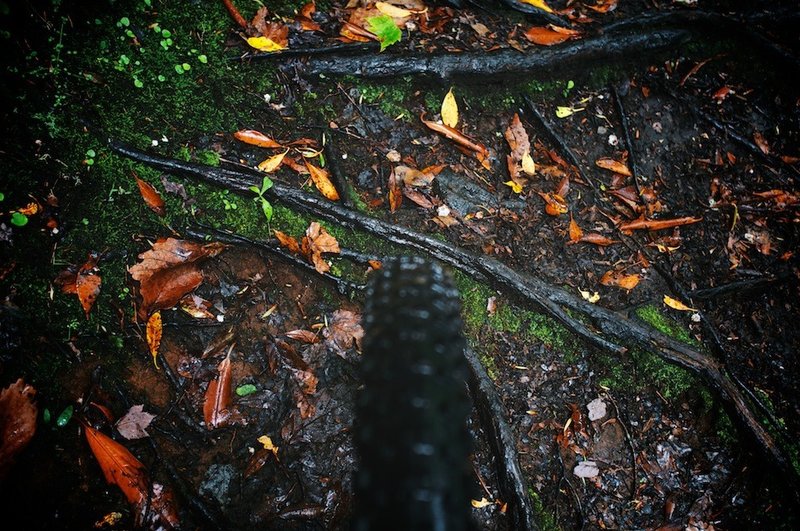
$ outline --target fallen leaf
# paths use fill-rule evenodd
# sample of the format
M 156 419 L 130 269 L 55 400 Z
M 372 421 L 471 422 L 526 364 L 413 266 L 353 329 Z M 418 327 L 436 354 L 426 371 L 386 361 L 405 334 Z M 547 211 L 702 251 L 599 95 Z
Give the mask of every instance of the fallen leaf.
M 547 4 L 544 0 L 519 0 L 522 2 L 533 6 L 539 9 L 548 13 L 553 13 L 553 11 Z
M 135 508 L 137 528 L 145 523 L 145 519 L 149 517 L 148 528 L 155 529 L 160 528 L 171 529 L 180 527 L 173 496 L 170 490 L 159 484 L 150 482 L 143 464 L 122 445 L 90 426 L 84 424 L 84 433 L 91 449 L 101 468 L 108 483 L 117 485 L 128 500 Z
M 529 137 L 521 122 L 517 113 L 515 113 L 508 127 L 504 132 L 504 136 L 510 148 L 510 153 L 507 158 L 507 165 L 511 179 L 521 187 L 526 183 L 521 176 L 521 170 L 531 176 L 535 173 L 535 165 L 530 154 L 530 144 Z M 523 163 L 527 158 L 527 162 Z
M 158 369 L 157 356 L 161 341 L 162 335 L 162 321 L 160 311 L 155 311 L 148 319 L 146 327 L 146 338 L 149 350 L 152 357 L 155 368 Z
M 573 470 L 573 474 L 578 477 L 583 478 L 592 478 L 598 476 L 600 472 L 599 468 L 595 462 L 591 461 L 583 461 L 577 464 Z
M 335 187 L 331 181 L 327 170 L 319 168 L 305 160 L 303 161 L 310 174 L 312 180 L 316 188 L 328 199 L 334 201 L 338 201 L 340 198 L 338 193 Z
M 284 158 L 289 150 L 287 149 L 282 153 L 276 154 L 263 161 L 258 165 L 258 169 L 266 173 L 271 173 L 275 171 L 280 167 L 282 163 Z
M 266 435 L 263 435 L 256 440 L 263 445 L 264 450 L 271 452 L 277 460 L 278 458 L 278 453 L 279 447 L 274 445 L 270 437 Z
M 596 12 L 601 13 L 605 13 L 610 12 L 615 10 L 617 6 L 617 0 L 598 0 L 597 4 L 593 5 L 585 5 L 590 9 Z
M 606 404 L 601 398 L 596 398 L 590 402 L 587 406 L 588 413 L 588 417 L 590 421 L 594 421 L 599 420 L 605 417 L 607 413 L 607 409 Z
M 303 31 L 320 31 L 321 29 L 320 25 L 312 20 L 312 16 L 316 9 L 315 3 L 312 1 L 305 4 L 300 10 L 295 18 L 295 20 L 300 26 Z
M 188 294 L 181 298 L 179 305 L 180 309 L 195 319 L 214 319 L 215 316 L 209 311 L 212 306 L 211 302 L 203 298 L 193 294 Z
M 532 27 L 523 33 L 526 39 L 535 44 L 549 46 L 561 43 L 571 39 L 577 38 L 580 34 L 579 32 L 572 32 L 575 30 L 559 31 L 552 26 L 548 27 Z M 560 28 L 559 29 L 564 30 L 567 28 Z
M 579 238 L 577 242 L 569 242 L 572 243 L 588 243 L 601 246 L 608 246 L 619 242 L 619 240 L 614 240 L 607 237 L 598 233 L 589 233 L 583 235 Z
M 35 401 L 36 390 L 21 379 L 0 390 L 0 481 L 3 480 L 13 465 L 17 457 L 31 441 L 36 432 L 38 411 Z
M 695 312 L 699 310 L 689 307 L 684 304 L 680 301 L 664 294 L 663 301 L 667 306 L 680 311 L 690 311 Z
M 601 277 L 600 282 L 602 285 L 619 287 L 629 291 L 638 285 L 640 279 L 639 275 L 633 274 L 626 274 L 622 271 L 609 270 Z
M 234 345 L 231 345 L 226 356 L 218 367 L 218 377 L 211 381 L 208 386 L 205 396 L 203 409 L 204 419 L 208 430 L 231 424 L 237 420 L 230 407 L 231 397 L 231 363 L 230 356 Z
M 503 183 L 511 188 L 513 192 L 517 194 L 521 193 L 523 189 L 523 185 L 513 180 L 510 180 Z
M 768 143 L 764 137 L 760 132 L 757 131 L 753 133 L 753 137 L 754 141 L 759 149 L 766 155 L 770 154 L 771 150 Z
M 101 277 L 97 274 L 98 270 L 96 265 L 97 257 L 93 253 L 78 271 L 75 280 L 75 287 L 76 293 L 87 317 L 96 300 L 99 295 L 102 281 Z
M 375 3 L 375 8 L 382 13 L 394 19 L 401 19 L 409 17 L 412 15 L 412 12 L 406 9 L 395 6 L 390 3 L 379 1 Z
M 480 501 L 472 499 L 471 502 L 472 507 L 478 509 L 488 506 L 493 505 L 493 502 L 489 501 L 484 496 Z
M 564 198 L 556 194 L 537 192 L 544 200 L 546 204 L 545 207 L 545 212 L 553 217 L 568 212 L 568 207 Z
M 457 103 L 454 96 L 452 87 L 448 92 L 443 100 L 441 107 L 441 116 L 443 124 L 444 124 L 454 129 L 457 125 L 459 120 L 459 113 Z
M 601 158 L 596 161 L 596 165 L 601 168 L 623 175 L 627 177 L 631 177 L 632 173 L 625 163 L 609 158 Z
M 481 144 L 468 137 L 459 131 L 444 124 L 440 124 L 436 122 L 425 120 L 423 114 L 419 118 L 428 128 L 442 135 L 468 150 L 473 152 L 475 157 L 479 160 L 486 169 L 490 169 L 489 152 L 487 148 Z
M 575 243 L 579 241 L 583 235 L 583 231 L 573 219 L 572 215 L 570 215 L 569 234 L 570 242 Z
M 256 130 L 241 130 L 234 133 L 234 138 L 247 144 L 268 148 L 283 148 L 283 146 L 271 138 Z
M 290 338 L 304 343 L 313 344 L 319 342 L 319 338 L 317 334 L 311 331 L 307 330 L 298 329 L 287 332 L 285 335 Z
M 330 346 L 341 356 L 355 344 L 358 350 L 361 350 L 361 341 L 364 335 L 364 331 L 361 325 L 361 315 L 348 310 L 336 310 L 333 314 L 328 322 L 328 326 L 323 331 L 323 336 L 327 339 L 326 343 Z
M 579 290 L 580 294 L 581 294 L 582 298 L 593 304 L 600 300 L 600 296 L 598 292 L 590 292 L 587 290 Z
M 660 230 L 695 223 L 702 221 L 702 218 L 690 217 L 681 217 L 681 218 L 658 220 L 652 220 L 643 218 L 627 223 L 620 225 L 619 229 L 623 231 L 640 230 Z
M 570 116 L 578 112 L 585 110 L 585 108 L 579 108 L 571 106 L 556 106 L 556 117 L 561 118 L 565 118 Z
M 295 238 L 277 230 L 273 231 L 281 246 L 287 249 L 293 254 L 300 254 L 300 246 Z
M 403 196 L 402 189 L 400 185 L 395 171 L 392 169 L 388 179 L 388 199 L 391 213 L 393 213 L 400 208 Z
M 306 232 L 306 236 L 302 239 L 301 249 L 304 255 L 313 263 L 316 270 L 320 273 L 324 273 L 330 270 L 330 266 L 322 257 L 322 253 L 331 253 L 338 254 L 340 250 L 337 240 L 332 236 L 317 222 L 312 222 Z
M 155 213 L 160 217 L 164 217 L 166 213 L 164 201 L 154 187 L 149 183 L 141 179 L 137 175 L 133 174 L 137 184 L 141 195 L 146 205 Z
M 133 405 L 123 417 L 118 420 L 115 426 L 120 435 L 126 439 L 132 440 L 150 437 L 146 430 L 156 416 L 148 413 L 143 410 L 144 405 Z

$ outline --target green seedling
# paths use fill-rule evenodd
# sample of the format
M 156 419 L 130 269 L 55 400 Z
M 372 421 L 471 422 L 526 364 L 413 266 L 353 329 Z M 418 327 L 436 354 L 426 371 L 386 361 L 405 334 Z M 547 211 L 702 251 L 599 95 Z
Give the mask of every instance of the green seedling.
M 56 426 L 61 428 L 66 426 L 72 418 L 74 409 L 72 405 L 68 405 L 61 413 L 56 420 Z
M 264 176 L 261 187 L 253 186 L 248 188 L 258 196 L 254 198 L 254 202 L 260 203 L 263 212 L 269 224 L 273 215 L 273 207 L 269 201 L 263 195 L 273 186 L 273 182 L 266 176 Z
M 28 222 L 28 217 L 20 212 L 13 212 L 11 215 L 10 223 L 18 227 L 25 226 Z
M 367 18 L 368 30 L 377 36 L 381 46 L 380 51 L 384 51 L 389 46 L 401 40 L 402 33 L 389 15 L 380 15 L 382 16 L 371 17 Z
M 235 391 L 238 396 L 246 396 L 255 393 L 257 390 L 256 386 L 252 384 L 246 384 L 241 386 L 237 387 Z
M 563 91 L 563 95 L 566 99 L 568 96 L 570 91 L 574 88 L 575 84 L 574 84 L 573 80 L 569 80 L 566 85 L 565 89 Z

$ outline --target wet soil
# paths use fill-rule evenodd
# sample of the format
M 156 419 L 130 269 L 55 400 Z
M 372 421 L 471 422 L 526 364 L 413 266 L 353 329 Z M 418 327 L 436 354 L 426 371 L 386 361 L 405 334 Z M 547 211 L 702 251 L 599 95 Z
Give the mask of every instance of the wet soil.
M 663 327 L 721 362 L 780 421 L 772 433 L 791 444 L 800 430 L 798 390 L 798 242 L 800 95 L 791 81 L 745 42 L 699 43 L 690 48 L 671 49 L 627 64 L 587 65 L 570 91 L 529 91 L 526 98 L 492 99 L 492 89 L 512 83 L 507 79 L 458 79 L 454 86 L 461 105 L 461 131 L 482 142 L 494 155 L 490 172 L 474 157 L 425 127 L 416 117 L 431 113 L 430 94 L 438 105 L 450 84 L 414 78 L 362 85 L 357 78 L 302 77 L 295 68 L 276 74 L 286 85 L 241 126 L 264 130 L 283 141 L 315 135 L 327 127 L 339 155 L 338 165 L 369 214 L 438 237 L 568 289 L 600 294 L 597 304 L 653 322 L 655 306 Z M 105 405 L 117 419 L 136 403 L 157 416 L 148 439 L 122 442 L 146 465 L 153 478 L 177 491 L 185 528 L 346 529 L 351 511 L 351 474 L 356 464 L 351 439 L 353 397 L 358 388 L 358 343 L 337 343 L 336 322 L 358 319 L 363 300 L 338 293 L 335 284 L 266 252 L 242 244 L 205 263 L 199 295 L 211 302 L 216 320 L 195 320 L 178 311 L 165 313 L 160 370 L 153 367 L 141 326 L 122 316 L 129 356 L 122 365 L 97 354 L 91 346 L 117 323 L 99 323 L 91 337 L 60 338 L 50 329 L 35 337 L 25 323 L 35 318 L 20 312 L 18 276 L 3 273 L 3 384 L 43 366 L 34 346 L 55 350 L 70 360 L 50 379 L 84 415 L 115 431 L 91 403 Z M 793 528 L 793 493 L 725 412 L 719 399 L 697 378 L 659 363 L 653 354 L 632 349 L 622 358 L 590 349 L 549 329 L 555 325 L 492 289 L 465 318 L 469 342 L 483 357 L 507 411 L 522 469 L 540 505 L 540 527 L 571 529 L 734 529 L 744 527 Z M 109 486 L 73 422 L 66 431 L 44 424 L 1 488 L 4 507 L 24 515 L 30 528 L 88 528 L 113 510 L 125 514 L 120 529 L 132 526 L 131 510 L 114 486 Z M 409 39 L 397 48 L 515 46 L 497 35 L 513 35 L 517 13 L 462 10 L 451 16 L 451 33 Z M 475 439 L 473 499 L 491 502 L 473 510 L 481 529 L 510 529 L 494 467 L 498 465 L 476 414 L 469 424 Z M 253 384 L 255 393 L 233 397 L 235 415 L 229 426 L 211 430 L 203 423 L 203 402 L 221 361 L 230 354 L 234 388 Z M 530 137 L 537 172 L 517 194 L 507 184 L 505 131 L 516 113 Z M 211 149 L 224 159 L 253 166 L 264 160 L 266 151 L 237 143 L 228 132 L 197 131 L 189 143 L 193 149 Z M 399 163 L 418 169 L 446 165 L 430 185 L 409 188 L 401 206 L 393 211 L 389 203 L 390 175 Z M 644 215 L 655 220 L 694 216 L 702 221 L 666 230 L 623 233 L 616 226 Z M 50 242 L 27 243 L 1 242 L 17 270 L 42 266 L 24 262 L 26 253 L 47 263 Z M 568 215 L 548 215 L 541 194 L 554 192 L 569 177 Z M 305 93 L 320 94 L 327 111 L 299 120 L 293 105 Z M 583 229 L 618 241 L 608 246 L 570 242 L 570 218 Z M 753 27 L 796 52 L 798 35 L 767 24 Z M 603 157 L 627 162 L 637 175 L 625 176 L 599 169 L 594 162 Z M 618 21 L 660 8 L 633 1 L 609 15 Z M 639 277 L 632 290 L 600 282 L 608 271 Z M 369 268 L 328 257 L 361 284 Z M 281 169 L 275 180 L 302 187 L 308 176 Z M 532 104 L 565 144 L 554 145 L 531 109 Z M 683 300 L 695 310 L 680 312 L 663 305 L 665 294 Z M 583 175 L 563 162 L 565 145 L 577 156 Z M 401 101 L 391 100 L 394 82 L 410 88 Z M 387 251 L 367 247 L 357 250 L 380 260 Z M 558 106 L 580 109 L 564 119 L 555 117 Z M 477 21 L 491 29 L 491 36 L 475 38 Z M 134 256 L 112 256 L 110 263 L 132 265 Z M 266 434 L 278 448 L 272 453 L 257 440 Z M 463 283 L 465 300 L 478 291 L 474 284 Z M 242 52 L 241 43 L 231 38 L 231 54 Z

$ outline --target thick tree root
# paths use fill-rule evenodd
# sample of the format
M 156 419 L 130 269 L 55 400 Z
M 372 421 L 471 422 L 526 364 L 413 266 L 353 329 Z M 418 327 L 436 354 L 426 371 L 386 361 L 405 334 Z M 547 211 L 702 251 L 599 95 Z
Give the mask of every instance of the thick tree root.
M 270 199 L 325 220 L 361 230 L 390 242 L 435 258 L 481 281 L 496 285 L 507 293 L 530 304 L 555 319 L 589 345 L 618 355 L 626 353 L 630 347 L 641 348 L 659 355 L 664 360 L 694 372 L 717 393 L 728 411 L 748 436 L 783 475 L 796 491 L 800 479 L 789 458 L 786 449 L 778 445 L 753 412 L 749 402 L 731 378 L 725 366 L 712 358 L 668 337 L 630 317 L 589 303 L 576 296 L 533 276 L 517 272 L 493 258 L 475 255 L 452 245 L 394 224 L 375 219 L 291 187 L 276 183 L 267 193 Z M 260 182 L 263 174 L 249 168 L 211 167 L 150 154 L 114 141 L 109 141 L 110 148 L 119 154 L 163 171 L 183 176 L 248 196 L 252 194 L 249 187 Z M 579 314 L 583 320 L 572 317 Z

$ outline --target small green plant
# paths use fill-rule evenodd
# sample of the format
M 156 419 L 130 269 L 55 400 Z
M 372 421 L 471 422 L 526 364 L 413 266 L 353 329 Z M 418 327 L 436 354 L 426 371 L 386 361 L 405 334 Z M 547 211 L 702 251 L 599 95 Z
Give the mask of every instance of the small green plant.
M 94 165 L 96 154 L 95 150 L 90 148 L 85 153 L 84 165 L 90 166 Z
M 384 51 L 389 46 L 401 40 L 402 33 L 389 15 L 380 15 L 382 16 L 371 17 L 367 18 L 368 30 L 377 36 L 381 46 L 380 51 Z
M 10 220 L 11 224 L 20 227 L 25 226 L 28 222 L 28 217 L 20 212 L 12 212 Z
M 254 185 L 249 188 L 252 191 L 258 196 L 254 198 L 254 202 L 260 203 L 263 212 L 269 224 L 273 216 L 273 207 L 269 201 L 263 196 L 274 184 L 268 176 L 264 176 L 261 187 L 260 188 Z
M 568 98 L 569 92 L 573 89 L 575 85 L 573 80 L 569 80 L 566 84 L 565 89 L 564 87 L 563 94 L 564 98 Z

